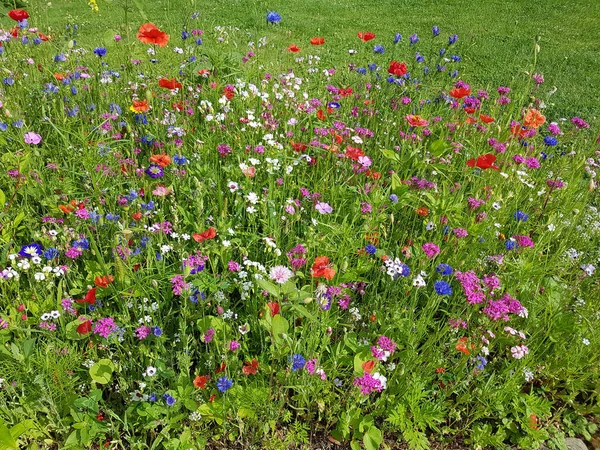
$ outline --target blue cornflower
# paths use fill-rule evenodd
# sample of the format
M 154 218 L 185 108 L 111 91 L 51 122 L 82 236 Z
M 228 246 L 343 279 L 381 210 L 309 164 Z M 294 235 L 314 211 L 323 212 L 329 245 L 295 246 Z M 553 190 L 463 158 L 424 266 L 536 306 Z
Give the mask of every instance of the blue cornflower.
M 440 28 L 437 26 L 433 26 L 432 28 L 432 32 L 434 37 L 438 36 L 440 33 Z
M 477 361 L 476 366 L 478 370 L 484 370 L 485 366 L 489 363 L 488 362 L 485 357 L 481 356 L 477 356 L 476 359 Z
M 397 44 L 402 38 L 402 35 L 400 33 L 396 33 L 393 41 L 393 44 Z
M 418 51 L 415 55 L 416 60 L 418 63 L 422 63 L 426 60 L 425 59 Z
M 443 57 L 446 52 L 446 50 L 447 49 L 444 48 L 440 49 L 439 54 L 440 57 Z
M 375 71 L 377 69 L 377 65 L 376 63 L 372 63 L 367 66 L 370 71 Z
M 518 248 L 518 244 L 515 240 L 511 239 L 510 239 L 505 242 L 505 246 L 507 249 L 508 250 L 514 250 Z
M 28 27 L 29 25 L 27 18 L 17 22 L 20 29 L 23 29 Z
M 454 62 L 459 62 L 461 61 L 461 57 L 456 55 L 452 55 L 454 56 L 451 56 L 451 60 Z
M 22 44 L 28 44 L 29 42 L 29 40 L 27 36 L 22 36 L 21 41 Z
M 125 195 L 129 203 L 133 202 L 134 200 L 138 198 L 138 194 L 136 190 L 131 189 L 128 195 Z
M 74 86 L 72 86 L 70 90 L 72 91 L 70 92 L 74 95 L 77 95 L 78 91 L 76 87 Z
M 272 23 L 279 23 L 282 19 L 280 14 L 276 12 L 269 12 L 266 17 L 267 22 Z
M 174 405 L 176 401 L 175 398 L 170 395 L 166 393 L 163 396 L 163 398 L 168 406 L 172 406 Z
M 368 254 L 373 255 L 376 253 L 377 249 L 374 245 L 373 245 L 370 244 L 365 247 L 365 250 Z
M 102 215 L 95 211 L 91 211 L 89 214 L 90 219 L 93 224 L 98 224 L 100 220 L 102 217 Z
M 54 62 L 65 62 L 67 59 L 66 55 L 64 53 L 60 53 L 60 54 L 55 56 L 54 58 Z
M 380 44 L 376 44 L 378 45 L 375 45 L 373 51 L 375 52 L 373 53 L 383 54 L 385 51 L 384 47 Z
M 357 67 L 356 72 L 362 75 L 366 75 L 367 71 L 367 69 L 363 68 L 358 68 Z
M 298 354 L 294 354 L 290 359 L 292 363 L 292 371 L 297 371 L 303 369 L 306 363 L 306 360 L 302 355 Z
M 437 294 L 440 295 L 450 295 L 453 293 L 452 288 L 448 282 L 441 280 L 440 281 L 436 281 L 434 284 L 434 288 Z
M 182 40 L 184 40 L 188 38 L 190 34 L 185 30 L 182 30 L 181 37 Z
M 396 194 L 392 194 L 389 196 L 389 200 L 393 202 L 392 203 L 396 204 L 399 200 L 397 195 Z
M 423 72 L 426 76 L 429 72 L 429 68 L 428 66 L 424 66 L 423 71 Z
M 219 392 L 224 393 L 231 388 L 233 384 L 232 380 L 227 377 L 228 376 L 223 376 L 217 380 L 216 385 Z
M 10 86 L 14 85 L 14 79 L 10 77 L 5 77 L 7 78 L 3 78 L 3 83 L 8 86 Z
M 78 115 L 79 111 L 79 107 L 76 105 L 72 108 L 67 110 L 67 116 L 70 117 L 75 117 Z
M 37 37 L 33 39 L 34 46 L 35 45 L 40 45 L 42 41 L 39 37 Z
M 329 102 L 327 105 L 328 108 L 337 109 L 339 109 L 341 107 L 340 103 L 336 102 Z
M 137 124 L 144 125 L 148 124 L 148 120 L 146 114 L 135 114 L 134 117 L 134 119 Z
M 513 216 L 516 220 L 521 222 L 525 222 L 529 219 L 529 215 L 519 210 L 516 211 Z
M 552 136 L 546 136 L 544 139 L 544 144 L 548 146 L 555 146 L 558 144 L 558 140 L 556 137 Z
M 152 328 L 152 333 L 153 331 L 154 336 L 158 337 L 162 336 L 163 332 L 161 328 L 157 326 L 156 326 Z
M 111 213 L 107 213 L 105 217 L 107 221 L 113 221 L 115 222 L 119 220 L 120 216 L 116 214 Z
M 453 269 L 450 265 L 443 263 L 442 264 L 438 264 L 438 266 L 436 268 L 436 272 L 437 272 L 442 275 L 452 275 L 453 273 Z
M 8 129 L 8 125 L 5 123 L 0 123 L 0 131 L 4 132 L 5 131 Z
M 157 400 L 157 398 L 156 393 L 152 393 L 149 397 L 148 400 L 151 402 L 156 402 Z
M 455 70 L 451 72 L 450 75 L 451 78 L 454 78 L 458 77 L 458 70 Z
M 142 210 L 145 211 L 150 211 L 154 209 L 155 205 L 154 200 L 153 202 L 152 200 L 147 203 L 142 203 L 141 206 Z
M 48 260 L 51 260 L 59 256 L 59 251 L 55 248 L 49 248 L 43 253 L 43 257 Z
M 73 242 L 72 246 L 80 249 L 81 250 L 87 250 L 90 248 L 90 244 L 89 240 L 85 238 L 82 238 L 74 241 Z
M 150 135 L 145 135 L 141 137 L 141 142 L 144 144 L 149 145 L 153 145 L 155 141 L 154 137 L 153 137 Z
M 102 47 L 98 47 L 94 49 L 93 53 L 94 53 L 99 57 L 103 57 L 105 56 L 107 52 L 106 48 Z
M 145 248 L 150 240 L 150 237 L 147 235 L 143 235 L 141 239 L 140 240 L 140 246 L 143 248 Z
M 201 38 L 197 38 L 195 42 L 197 46 L 198 45 L 202 45 L 203 43 L 202 39 Z
M 177 154 L 175 156 L 174 154 L 173 160 L 175 163 L 176 164 L 180 165 L 184 165 L 188 163 L 187 157 L 186 159 L 185 156 Z
M 454 34 L 448 38 L 448 45 L 451 45 L 457 42 L 458 38 L 458 35 Z
M 43 92 L 48 93 L 54 94 L 59 92 L 59 87 L 51 83 L 47 83 L 44 85 L 44 89 Z
M 412 35 L 411 35 L 409 39 L 411 47 L 413 45 L 414 45 L 419 42 L 419 39 L 417 34 L 416 33 Z
M 122 110 L 120 106 L 118 104 L 114 103 L 110 103 L 109 108 L 110 112 L 117 115 L 121 115 L 122 114 Z

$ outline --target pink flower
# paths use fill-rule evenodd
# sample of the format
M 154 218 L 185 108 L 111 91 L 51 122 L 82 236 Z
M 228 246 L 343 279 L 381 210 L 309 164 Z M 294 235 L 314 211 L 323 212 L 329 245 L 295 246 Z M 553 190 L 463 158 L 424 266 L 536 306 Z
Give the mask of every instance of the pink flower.
M 429 242 L 422 245 L 422 248 L 428 258 L 431 259 L 433 258 L 440 253 L 440 250 L 438 246 L 433 243 Z
M 42 139 L 40 135 L 36 133 L 32 132 L 29 132 L 24 135 L 24 142 L 27 144 L 36 145 L 40 143 Z
M 517 359 L 521 359 L 529 353 L 529 351 L 528 347 L 522 344 L 517 345 L 519 346 L 515 346 L 511 348 L 511 351 L 513 358 Z
M 170 187 L 166 187 L 163 185 L 158 185 L 152 192 L 153 195 L 157 196 L 164 197 L 168 195 L 173 192 L 172 188 Z
M 333 209 L 328 203 L 324 202 L 319 202 L 315 205 L 315 209 L 321 214 L 327 214 L 332 213 Z
M 270 279 L 274 281 L 279 284 L 285 284 L 289 279 L 293 277 L 294 273 L 288 268 L 284 266 L 278 265 L 280 266 L 275 266 L 270 269 L 269 275 Z

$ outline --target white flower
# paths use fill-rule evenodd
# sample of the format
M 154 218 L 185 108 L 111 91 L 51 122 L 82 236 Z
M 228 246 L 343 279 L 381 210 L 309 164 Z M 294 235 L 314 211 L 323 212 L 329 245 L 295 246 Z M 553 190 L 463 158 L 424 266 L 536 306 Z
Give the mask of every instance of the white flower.
M 37 281 L 41 281 L 45 280 L 46 277 L 44 273 L 42 272 L 38 272 L 34 274 L 34 279 Z
M 587 346 L 590 345 L 590 341 L 586 338 L 583 338 L 582 341 L 583 344 Z
M 422 287 L 426 286 L 426 282 L 425 281 L 421 275 L 419 275 L 413 279 L 413 286 L 418 287 Z
M 555 231 L 556 227 L 554 224 L 548 224 L 547 226 L 548 230 L 552 232 L 553 231 Z
M 49 313 L 51 318 L 54 319 L 56 319 L 60 317 L 60 312 L 56 310 L 54 310 Z
M 523 375 L 525 379 L 526 382 L 530 382 L 534 379 L 534 375 L 532 371 L 530 369 L 526 368 L 524 368 L 523 371 Z
M 257 211 L 255 207 L 253 206 L 248 206 L 246 209 L 247 212 L 251 214 L 255 213 Z
M 259 199 L 257 194 L 253 192 L 248 193 L 246 196 L 247 201 L 253 205 L 257 203 Z
M 42 321 L 46 321 L 50 319 L 50 314 L 46 313 L 44 313 L 43 315 L 42 313 L 41 319 Z
M 501 208 L 501 204 L 497 202 L 494 202 L 492 205 L 492 206 L 495 210 L 499 210 Z
M 156 368 L 152 366 L 148 366 L 146 369 L 145 374 L 144 372 L 143 376 L 152 377 L 156 374 L 157 370 Z
M 224 240 L 223 239 L 222 244 L 225 247 L 229 247 L 231 246 L 231 242 L 228 240 Z

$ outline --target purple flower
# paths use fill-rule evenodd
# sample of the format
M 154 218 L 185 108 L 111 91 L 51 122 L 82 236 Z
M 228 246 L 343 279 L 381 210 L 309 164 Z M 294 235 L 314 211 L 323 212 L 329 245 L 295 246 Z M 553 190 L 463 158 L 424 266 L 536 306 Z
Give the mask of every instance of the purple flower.
M 319 202 L 315 205 L 315 209 L 321 214 L 327 214 L 332 213 L 333 209 L 328 203 L 324 202 Z
M 154 179 L 159 178 L 164 176 L 164 171 L 162 167 L 158 165 L 152 164 L 145 170 L 145 173 L 149 176 Z
M 24 142 L 27 144 L 35 145 L 39 144 L 42 140 L 41 136 L 38 134 L 34 132 L 29 132 L 24 135 Z

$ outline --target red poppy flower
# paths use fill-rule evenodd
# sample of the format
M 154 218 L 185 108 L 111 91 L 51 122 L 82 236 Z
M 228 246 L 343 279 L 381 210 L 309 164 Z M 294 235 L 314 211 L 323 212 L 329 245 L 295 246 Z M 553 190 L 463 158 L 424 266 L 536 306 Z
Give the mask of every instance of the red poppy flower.
M 91 332 L 92 328 L 92 323 L 89 319 L 79 325 L 76 329 L 77 333 L 82 334 L 87 334 Z
M 216 369 L 215 374 L 217 374 L 225 371 L 226 367 L 226 363 L 223 363 Z
M 8 16 L 12 19 L 18 22 L 19 22 L 26 19 L 30 17 L 27 11 L 19 9 L 15 9 L 8 12 Z
M 531 109 L 526 112 L 523 124 L 528 127 L 537 128 L 545 123 L 546 119 L 544 115 L 539 111 L 535 109 Z
M 489 169 L 500 170 L 495 164 L 496 158 L 495 154 L 486 154 L 481 156 L 476 159 L 471 159 L 466 162 L 469 167 L 477 167 L 483 170 Z
M 205 240 L 209 240 L 215 238 L 216 236 L 216 230 L 212 227 L 207 230 L 201 233 L 195 233 L 191 236 L 196 242 L 201 243 L 205 241 Z
M 149 158 L 150 162 L 160 166 L 160 167 L 164 168 L 171 164 L 171 159 L 169 155 L 165 154 L 155 154 L 157 155 L 153 155 Z
M 345 89 L 339 89 L 338 94 L 342 97 L 346 97 L 352 95 L 353 91 L 352 88 L 349 88 Z
M 374 360 L 370 360 L 365 362 L 362 364 L 362 369 L 366 372 L 371 373 L 375 365 L 375 361 Z
M 480 114 L 480 120 L 485 123 L 492 123 L 496 120 L 494 118 L 483 114 Z
M 465 354 L 466 355 L 470 355 L 470 351 L 471 349 L 471 351 L 474 350 L 475 346 L 476 345 L 472 344 L 470 346 L 470 350 L 467 345 L 468 341 L 468 337 L 462 337 L 458 339 L 458 342 L 456 346 L 456 350 Z
M 321 109 L 320 108 L 317 112 L 317 118 L 320 120 L 326 120 L 326 116 L 323 110 Z
M 407 115 L 405 118 L 409 124 L 413 127 L 421 127 L 428 126 L 429 124 L 426 120 L 421 117 L 417 115 Z
M 325 42 L 324 38 L 320 37 L 314 37 L 310 40 L 310 44 L 315 45 L 323 45 Z
M 209 379 L 209 376 L 196 376 L 194 380 L 193 379 L 193 384 L 196 388 L 200 389 L 204 389 L 206 386 Z
M 300 49 L 296 44 L 292 44 L 286 49 L 291 52 L 296 53 L 300 51 Z
M 96 300 L 96 289 L 95 287 L 91 289 L 90 289 L 83 300 L 76 300 L 77 303 L 87 303 L 91 305 L 95 304 Z
M 279 313 L 280 311 L 280 307 L 279 303 L 275 302 L 268 302 L 267 305 L 271 312 L 271 316 L 273 317 Z
M 143 216 L 144 215 L 140 212 L 136 212 L 132 214 L 132 218 L 136 221 L 140 221 Z
M 365 156 L 365 153 L 359 148 L 348 146 L 346 149 L 345 156 L 354 161 L 358 161 L 359 157 Z
M 359 32 L 357 35 L 359 39 L 360 39 L 364 42 L 367 42 L 375 38 L 376 36 L 374 33 L 370 32 Z
M 331 280 L 336 274 L 336 270 L 332 268 L 327 256 L 320 256 L 316 258 L 314 263 L 311 269 L 311 274 L 313 278 L 318 278 L 322 277 L 327 280 Z
M 390 60 L 390 65 L 388 69 L 388 73 L 399 77 L 404 76 L 407 72 L 407 66 L 405 62 L 391 61 Z
M 476 110 L 476 108 L 471 107 L 468 107 L 464 108 L 464 111 L 468 114 L 473 114 Z
M 460 88 L 455 88 L 450 91 L 450 96 L 454 97 L 452 98 L 460 99 L 467 96 L 471 94 L 471 89 L 462 87 Z
M 114 281 L 114 277 L 110 275 L 105 275 L 101 277 L 96 275 L 95 279 L 95 285 L 98 287 L 106 288 Z
M 465 122 L 468 124 L 473 124 L 477 123 L 477 120 L 474 118 L 470 116 L 469 116 Z
M 149 106 L 147 100 L 144 100 L 140 101 L 133 101 L 131 106 L 130 109 L 134 112 L 140 113 L 145 112 L 149 110 Z
M 178 82 L 177 82 L 175 78 L 169 79 L 165 78 L 161 78 L 159 81 L 159 85 L 160 87 L 172 90 L 176 89 L 180 89 L 182 88 L 182 84 Z
M 293 141 L 291 141 L 292 149 L 296 152 L 302 153 L 303 152 L 307 149 L 308 145 L 303 143 L 297 143 Z
M 205 78 L 209 76 L 210 76 L 210 70 L 206 69 L 202 69 L 198 71 L 198 74 Z
M 41 40 L 45 42 L 50 40 L 50 36 L 47 36 L 42 33 L 38 33 L 39 36 Z
M 254 359 L 250 362 L 246 361 L 245 363 L 244 361 L 244 366 L 242 367 L 242 371 L 244 375 L 252 375 L 256 374 L 258 369 L 259 363 L 256 359 Z
M 140 26 L 137 36 L 139 41 L 146 44 L 157 45 L 164 48 L 168 44 L 169 40 L 169 35 L 165 32 L 158 29 L 153 23 L 147 23 Z

